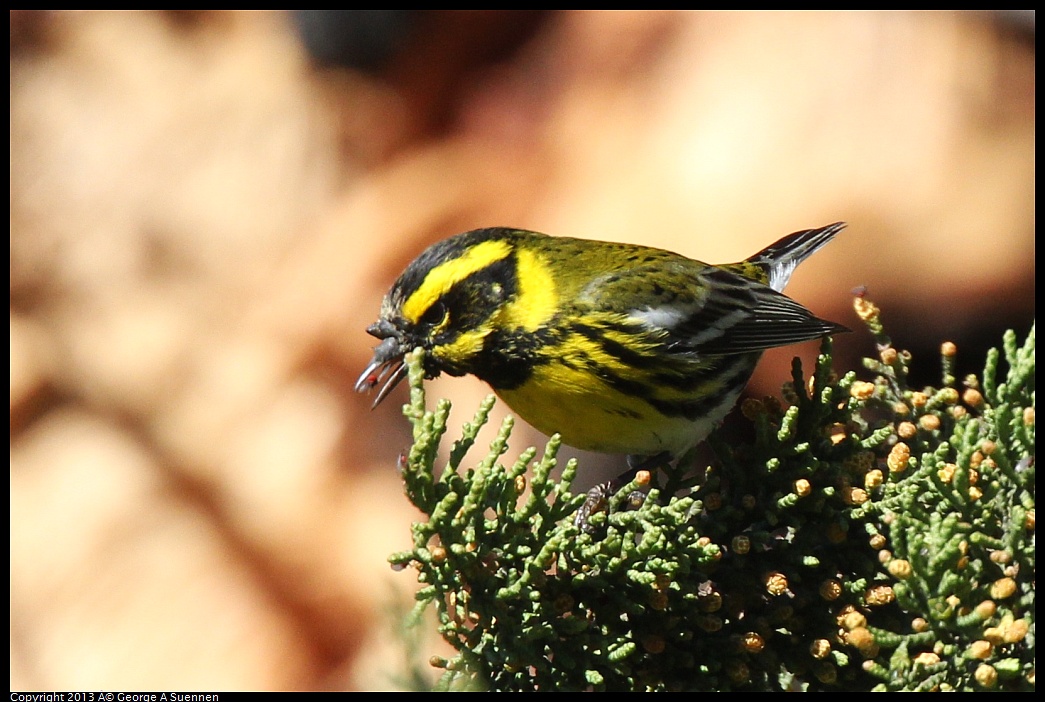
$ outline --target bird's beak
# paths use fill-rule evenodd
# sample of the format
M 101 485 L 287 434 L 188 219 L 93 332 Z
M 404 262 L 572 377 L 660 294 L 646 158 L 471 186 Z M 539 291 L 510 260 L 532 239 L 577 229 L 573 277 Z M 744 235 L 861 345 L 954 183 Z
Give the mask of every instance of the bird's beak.
M 407 375 L 407 368 L 404 361 L 406 350 L 396 337 L 387 337 L 375 349 L 371 362 L 365 369 L 357 381 L 354 389 L 358 392 L 368 392 L 379 385 L 381 386 L 373 403 L 372 408 L 381 403 L 385 398 Z

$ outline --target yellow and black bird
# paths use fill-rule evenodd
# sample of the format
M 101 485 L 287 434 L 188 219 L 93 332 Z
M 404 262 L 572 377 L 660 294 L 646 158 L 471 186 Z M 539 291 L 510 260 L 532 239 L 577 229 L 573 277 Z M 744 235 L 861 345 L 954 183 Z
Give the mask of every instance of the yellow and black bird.
M 796 266 L 832 239 L 846 224 L 839 223 L 791 234 L 742 262 L 714 266 L 663 250 L 641 246 L 551 236 L 511 228 L 488 228 L 465 232 L 432 245 L 407 266 L 384 299 L 378 320 L 366 330 L 381 341 L 355 387 L 358 392 L 379 388 L 374 407 L 405 377 L 404 354 L 422 346 L 426 376 L 472 374 L 488 383 L 516 414 L 547 435 L 558 431 L 564 443 L 585 450 L 628 455 L 632 467 L 651 457 L 678 457 L 706 437 L 731 409 L 750 377 L 762 351 L 849 330 L 819 317 L 781 293 Z

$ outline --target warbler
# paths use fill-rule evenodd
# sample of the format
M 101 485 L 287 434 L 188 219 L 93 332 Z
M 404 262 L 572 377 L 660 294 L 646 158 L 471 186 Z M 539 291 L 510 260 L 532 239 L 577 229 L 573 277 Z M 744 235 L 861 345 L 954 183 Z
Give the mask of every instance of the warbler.
M 508 227 L 471 230 L 433 244 L 406 267 L 383 300 L 378 320 L 366 330 L 381 341 L 354 388 L 361 393 L 378 387 L 375 408 L 405 376 L 404 355 L 415 347 L 423 347 L 425 377 L 473 375 L 488 383 L 516 414 L 545 434 L 559 433 L 564 443 L 583 450 L 628 455 L 633 468 L 651 457 L 677 458 L 705 438 L 735 404 L 764 350 L 848 331 L 844 326 L 824 320 L 781 293 L 797 265 L 827 243 L 846 225 L 842 222 L 790 234 L 742 262 L 714 266 L 664 250 L 642 246 L 553 236 Z

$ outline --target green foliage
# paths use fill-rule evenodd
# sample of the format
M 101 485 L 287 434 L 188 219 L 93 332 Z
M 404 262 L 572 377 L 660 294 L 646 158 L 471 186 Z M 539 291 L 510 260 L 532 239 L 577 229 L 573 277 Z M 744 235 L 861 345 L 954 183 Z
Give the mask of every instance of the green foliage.
M 879 690 L 965 690 L 1030 691 L 1034 690 L 1034 592 L 1035 570 L 1034 509 L 1034 391 L 1034 328 L 1021 348 L 1013 332 L 1004 335 L 1004 375 L 998 350 L 989 352 L 982 381 L 968 376 L 960 393 L 952 371 L 955 347 L 943 345 L 943 387 L 911 391 L 905 382 L 909 358 L 894 350 L 880 326 L 877 309 L 865 303 L 864 311 L 877 338 L 881 361 L 867 360 L 867 365 L 879 375 L 872 396 L 854 407 L 857 411 L 878 408 L 896 418 L 885 426 L 893 428 L 877 448 L 878 457 L 887 449 L 888 477 L 870 501 L 853 511 L 881 546 L 880 556 L 897 602 L 912 624 L 908 627 L 883 631 L 869 627 L 881 649 L 869 658 L 867 666 L 880 680 Z
M 413 526 L 414 548 L 389 559 L 398 566 L 416 568 L 421 586 L 412 620 L 434 604 L 441 634 L 457 651 L 456 657 L 431 661 L 444 670 L 439 689 L 550 690 L 1033 690 L 1034 584 L 1034 333 L 1020 349 L 1012 333 L 1004 339 L 1005 375 L 997 352 L 990 355 L 982 382 L 966 378 L 962 394 L 951 374 L 953 350 L 945 345 L 943 387 L 912 391 L 905 385 L 909 358 L 889 345 L 872 304 L 858 299 L 858 309 L 879 342 L 880 360 L 868 360 L 875 381 L 833 377 L 827 340 L 810 379 L 795 361 L 792 382 L 785 387 L 786 409 L 777 400 L 746 401 L 741 410 L 754 424 L 756 439 L 751 445 L 728 445 L 711 437 L 717 465 L 695 471 L 683 461 L 662 476 L 643 474 L 616 494 L 609 512 L 593 515 L 588 530 L 577 529 L 572 517 L 585 498 L 569 491 L 577 467 L 571 460 L 557 482 L 550 477 L 560 442 L 553 436 L 541 457 L 531 448 L 510 464 L 501 463 L 512 422 L 508 418 L 484 458 L 472 463 L 467 458 L 495 400 L 487 398 L 439 467 L 438 447 L 450 408 L 445 400 L 426 411 L 419 352 L 410 355 L 411 403 L 404 409 L 414 428 L 414 444 L 402 470 L 407 496 L 429 519 Z M 633 490 L 649 486 L 645 501 L 628 500 Z

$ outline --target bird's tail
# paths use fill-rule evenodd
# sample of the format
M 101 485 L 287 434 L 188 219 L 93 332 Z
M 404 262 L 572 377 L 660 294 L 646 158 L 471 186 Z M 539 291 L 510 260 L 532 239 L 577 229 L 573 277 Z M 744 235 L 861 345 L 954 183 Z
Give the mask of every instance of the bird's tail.
M 779 293 L 784 289 L 796 267 L 803 261 L 826 244 L 840 231 L 846 226 L 846 222 L 839 222 L 820 228 L 799 231 L 786 236 L 747 259 L 744 263 L 757 266 L 768 274 L 768 285 Z

